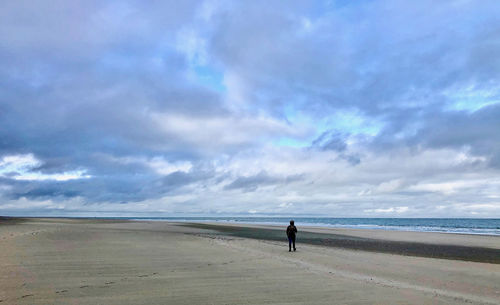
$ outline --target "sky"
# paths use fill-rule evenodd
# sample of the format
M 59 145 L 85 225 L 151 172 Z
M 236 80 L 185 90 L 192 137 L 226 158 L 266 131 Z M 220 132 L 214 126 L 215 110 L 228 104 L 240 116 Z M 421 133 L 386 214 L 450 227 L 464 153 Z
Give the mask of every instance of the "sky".
M 17 0 L 0 2 L 0 215 L 33 216 L 215 216 L 236 215 L 358 217 L 500 217 L 500 4 L 497 0 L 415 1 L 370 0 L 350 1 L 227 1 L 221 0 L 193 1 L 58 1 Z

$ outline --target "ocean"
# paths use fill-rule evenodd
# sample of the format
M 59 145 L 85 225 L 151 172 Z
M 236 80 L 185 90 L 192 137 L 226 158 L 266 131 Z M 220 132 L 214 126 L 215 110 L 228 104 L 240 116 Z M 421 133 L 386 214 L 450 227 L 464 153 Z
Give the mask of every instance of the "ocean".
M 500 219 L 455 218 L 334 218 L 294 217 L 295 226 L 312 226 L 342 228 L 368 229 L 389 230 L 406 231 L 451 233 L 493 235 L 500 235 Z M 134 220 L 176 221 L 183 222 L 207 222 L 205 221 L 224 223 L 261 224 L 280 225 L 287 226 L 291 218 L 285 217 L 135 217 Z

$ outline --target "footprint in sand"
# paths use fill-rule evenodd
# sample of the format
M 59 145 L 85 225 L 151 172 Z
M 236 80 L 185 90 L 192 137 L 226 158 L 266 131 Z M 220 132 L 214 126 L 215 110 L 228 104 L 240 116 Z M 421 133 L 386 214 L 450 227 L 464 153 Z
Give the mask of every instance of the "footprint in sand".
M 67 292 L 69 290 L 59 290 L 61 291 L 56 291 L 56 294 Z
M 32 294 L 29 294 L 21 296 L 21 298 L 27 298 L 25 297 L 35 296 Z
M 113 284 L 116 282 L 111 281 L 109 282 L 104 283 L 107 285 Z
M 88 285 L 84 285 L 82 286 L 78 287 L 80 288 L 86 288 L 90 286 Z

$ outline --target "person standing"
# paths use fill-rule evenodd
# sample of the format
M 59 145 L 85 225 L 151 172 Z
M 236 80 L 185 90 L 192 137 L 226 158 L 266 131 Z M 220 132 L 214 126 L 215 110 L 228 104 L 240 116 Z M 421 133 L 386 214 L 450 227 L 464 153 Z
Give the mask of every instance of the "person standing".
M 297 229 L 294 224 L 294 220 L 291 220 L 290 223 L 291 224 L 287 227 L 286 232 L 288 238 L 289 244 L 289 252 L 291 252 L 292 246 L 292 242 L 293 244 L 293 251 L 296 251 L 295 243 L 296 237 Z

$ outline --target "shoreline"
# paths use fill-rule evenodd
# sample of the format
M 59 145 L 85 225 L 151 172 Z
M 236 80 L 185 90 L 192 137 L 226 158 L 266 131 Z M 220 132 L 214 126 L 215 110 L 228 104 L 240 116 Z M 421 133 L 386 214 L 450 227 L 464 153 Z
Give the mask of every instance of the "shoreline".
M 324 228 L 298 230 L 297 243 L 361 251 L 431 258 L 500 264 L 500 237 L 494 238 L 488 238 L 489 245 L 497 245 L 499 248 L 467 244 L 466 238 L 457 239 L 462 244 L 446 242 L 443 238 L 436 240 L 440 233 L 434 233 L 418 232 L 421 238 L 417 241 L 412 240 L 412 235 L 405 232 L 397 232 L 399 239 L 388 239 L 370 235 L 371 232 L 363 232 L 346 229 L 325 230 Z M 230 236 L 272 241 L 280 241 L 287 240 L 281 227 L 261 226 L 224 225 L 205 222 L 206 223 L 178 223 L 179 225 L 193 228 L 213 230 L 221 234 Z M 434 236 L 433 242 L 425 242 L 425 237 Z
M 338 230 L 380 231 L 385 232 L 431 233 L 459 235 L 486 236 L 495 236 L 500 237 L 500 234 L 488 233 L 460 232 L 424 230 L 413 230 L 409 229 L 407 230 L 392 228 L 372 227 L 366 226 L 365 228 L 358 226 L 351 226 L 347 225 L 343 226 L 314 224 L 302 223 L 298 223 L 302 228 L 313 229 Z M 205 223 L 225 225 L 244 226 L 253 226 L 251 225 L 266 227 L 282 227 L 288 225 L 284 223 L 263 222 L 223 221 L 192 221 L 188 220 L 182 221 L 157 219 L 129 219 L 133 221 L 162 221 L 176 223 Z
M 307 232 L 318 233 L 347 235 L 357 237 L 372 238 L 393 241 L 401 241 L 405 242 L 410 241 L 425 243 L 449 245 L 464 245 L 475 247 L 483 247 L 487 248 L 500 249 L 500 236 L 494 235 L 469 234 L 457 233 L 435 232 L 411 231 L 384 230 L 372 229 L 344 228 L 325 227 L 314 226 L 300 226 L 299 230 Z M 286 225 L 279 225 L 257 224 L 253 223 L 249 224 L 212 222 L 193 222 L 193 224 L 204 224 L 220 226 L 259 228 L 278 230 L 285 230 Z M 173 221 L 169 223 L 182 224 L 186 224 L 190 222 L 175 222 Z

